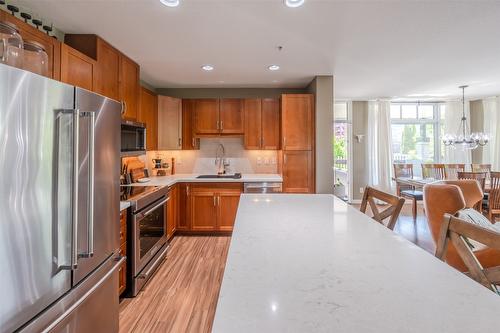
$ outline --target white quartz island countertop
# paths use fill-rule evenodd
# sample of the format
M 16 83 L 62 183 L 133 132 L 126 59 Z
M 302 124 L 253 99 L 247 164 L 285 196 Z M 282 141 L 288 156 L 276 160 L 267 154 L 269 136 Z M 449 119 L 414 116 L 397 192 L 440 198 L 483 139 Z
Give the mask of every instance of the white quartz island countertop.
M 171 186 L 177 183 L 186 182 L 208 183 L 213 182 L 219 183 L 226 182 L 238 183 L 247 182 L 282 182 L 283 180 L 281 175 L 277 174 L 242 174 L 242 177 L 238 179 L 228 178 L 206 178 L 200 179 L 196 177 L 201 174 L 174 174 L 176 175 L 162 176 L 155 176 L 149 177 L 150 181 L 143 183 L 135 183 L 131 185 L 138 186 Z
M 500 297 L 401 237 L 331 195 L 244 194 L 241 198 L 226 265 L 213 327 L 213 333 L 280 332 L 490 332 L 498 331 L 500 316 Z

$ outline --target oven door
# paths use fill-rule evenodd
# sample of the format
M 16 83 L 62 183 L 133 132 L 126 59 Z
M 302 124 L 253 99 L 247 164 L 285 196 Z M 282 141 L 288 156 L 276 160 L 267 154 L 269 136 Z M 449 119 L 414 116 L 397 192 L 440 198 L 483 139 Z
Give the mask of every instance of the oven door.
M 154 256 L 163 245 L 167 242 L 166 231 L 166 220 L 165 209 L 167 201 L 171 198 L 168 197 L 164 197 L 153 203 L 134 215 L 133 236 L 134 237 L 133 248 L 134 254 L 133 275 L 137 276 L 140 272 Z

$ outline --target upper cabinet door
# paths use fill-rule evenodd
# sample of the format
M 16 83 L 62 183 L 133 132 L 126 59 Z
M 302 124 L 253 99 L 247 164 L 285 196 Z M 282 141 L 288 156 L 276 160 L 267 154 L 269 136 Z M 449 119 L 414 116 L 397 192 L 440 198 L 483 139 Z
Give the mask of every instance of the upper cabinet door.
M 261 149 L 268 150 L 278 150 L 280 146 L 280 110 L 279 99 L 266 98 L 262 100 L 262 140 Z
M 123 103 L 124 110 L 123 111 L 122 117 L 126 119 L 136 120 L 139 106 L 139 66 L 130 59 L 123 55 L 120 55 L 119 90 L 120 99 Z
M 145 88 L 141 87 L 140 94 L 140 111 L 138 117 L 138 121 L 146 124 L 146 150 L 157 150 L 158 148 L 158 96 L 151 91 Z
M 182 149 L 182 101 L 181 99 L 165 96 L 159 96 L 158 113 L 158 150 L 178 150 Z
M 219 126 L 221 134 L 233 134 L 240 135 L 244 134 L 244 117 L 242 103 L 242 99 L 220 99 L 220 107 Z
M 182 150 L 198 150 L 200 147 L 200 140 L 194 137 L 194 130 L 193 126 L 194 110 L 195 101 L 190 99 L 182 99 L 182 138 L 181 142 L 182 146 Z
M 262 129 L 261 122 L 262 116 L 261 99 L 243 99 L 243 105 L 245 124 L 244 132 L 245 134 L 244 139 L 244 143 L 245 149 L 254 150 L 261 149 L 262 139 Z
M 94 76 L 96 63 L 94 60 L 80 52 L 62 43 L 61 48 L 61 81 L 73 85 L 92 91 L 93 89 Z
M 195 99 L 194 102 L 194 131 L 196 135 L 203 135 L 218 134 L 220 126 L 219 121 L 219 100 L 215 99 Z
M 119 89 L 120 67 L 120 52 L 101 39 L 97 37 L 97 72 L 95 75 L 95 83 L 94 90 L 98 93 L 116 100 L 120 99 Z
M 312 138 L 313 114 L 314 112 L 313 95 L 309 94 L 295 94 L 291 95 L 282 95 L 282 123 L 283 139 L 282 150 L 312 150 Z

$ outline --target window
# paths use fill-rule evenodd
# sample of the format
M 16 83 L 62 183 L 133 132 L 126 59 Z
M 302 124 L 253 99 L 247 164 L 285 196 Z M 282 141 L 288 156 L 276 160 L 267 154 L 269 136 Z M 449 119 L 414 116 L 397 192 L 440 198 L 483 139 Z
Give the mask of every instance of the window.
M 420 163 L 437 163 L 443 159 L 442 154 L 444 150 L 440 139 L 442 134 L 443 128 L 442 120 L 444 116 L 445 109 L 445 105 L 440 103 L 392 103 L 390 111 L 391 117 L 391 129 L 392 139 L 393 161 L 396 163 L 411 163 L 417 165 L 414 168 L 414 174 L 419 176 L 421 173 Z
M 347 102 L 337 102 L 334 106 L 334 128 L 333 149 L 335 168 L 340 169 L 347 170 L 347 154 L 348 120 Z

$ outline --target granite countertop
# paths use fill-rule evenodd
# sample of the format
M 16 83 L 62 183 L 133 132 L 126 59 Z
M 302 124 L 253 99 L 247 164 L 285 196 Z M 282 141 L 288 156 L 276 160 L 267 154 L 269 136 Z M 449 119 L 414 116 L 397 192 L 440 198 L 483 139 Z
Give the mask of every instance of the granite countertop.
M 500 311 L 500 297 L 405 239 L 331 195 L 288 195 L 242 194 L 229 251 L 214 321 L 213 332 L 435 332 L 492 332 L 497 330 Z

